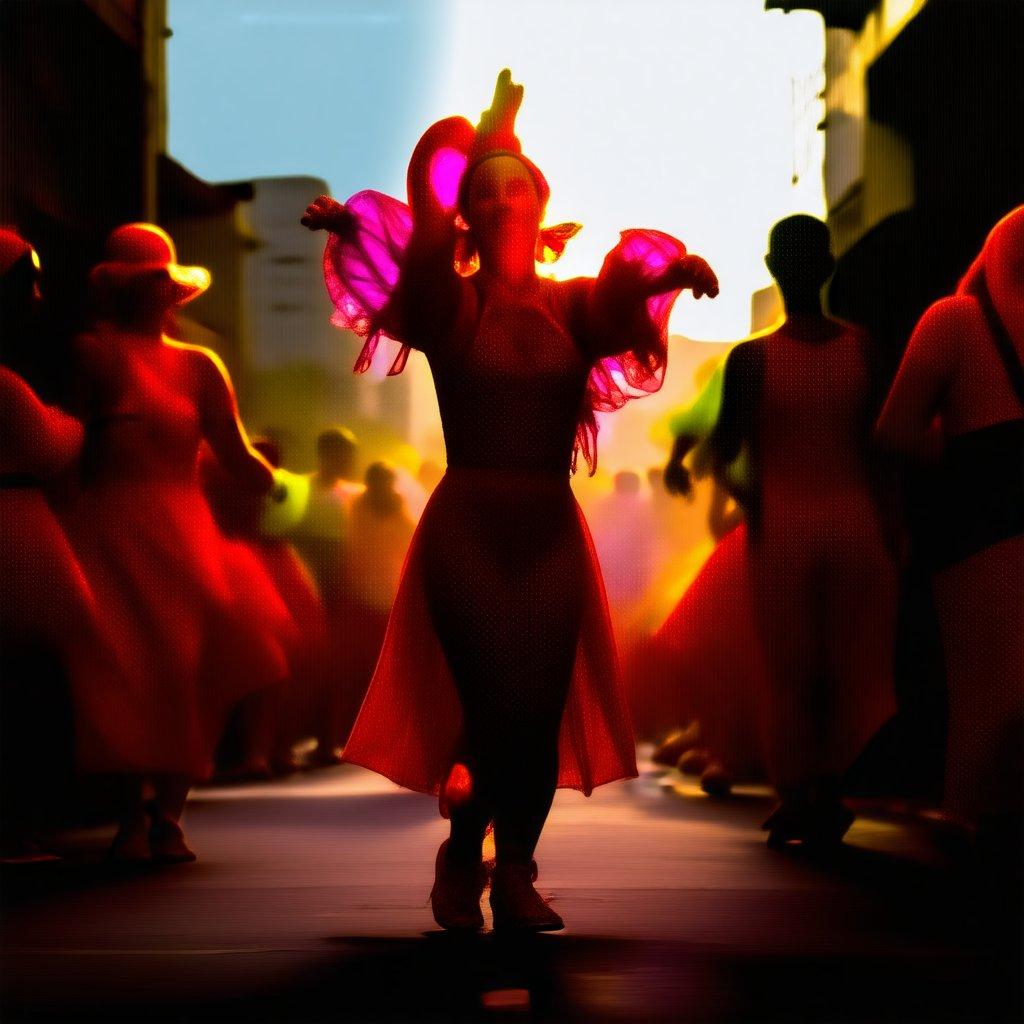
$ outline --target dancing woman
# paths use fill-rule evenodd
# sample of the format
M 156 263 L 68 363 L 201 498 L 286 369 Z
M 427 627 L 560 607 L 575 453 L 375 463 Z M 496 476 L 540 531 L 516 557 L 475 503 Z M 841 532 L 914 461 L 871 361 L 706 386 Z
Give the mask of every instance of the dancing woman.
M 64 515 L 69 535 L 94 590 L 105 629 L 118 654 L 120 673 L 76 694 L 77 754 L 82 770 L 120 775 L 125 783 L 123 817 L 110 854 L 119 861 L 194 861 L 179 822 L 190 784 L 209 773 L 214 745 L 228 710 L 244 696 L 283 680 L 287 668 L 278 638 L 290 617 L 251 553 L 219 532 L 198 481 L 198 457 L 204 441 L 239 488 L 263 495 L 273 486 L 272 468 L 249 446 L 226 371 L 211 351 L 172 340 L 164 334 L 170 313 L 208 288 L 210 275 L 202 268 L 179 266 L 171 237 L 153 224 L 130 224 L 117 228 L 107 239 L 106 258 L 91 271 L 90 282 L 102 318 L 77 341 L 79 408 L 86 430 L 78 491 Z M 147 785 L 156 795 L 144 803 Z
M 438 853 L 432 904 L 437 923 L 449 928 L 481 928 L 480 899 L 487 880 L 480 853 L 486 828 L 493 820 L 497 859 L 490 889 L 495 928 L 559 929 L 563 922 L 535 891 L 533 854 L 557 785 L 583 790 L 635 774 L 634 742 L 618 678 L 615 650 L 593 545 L 568 482 L 579 450 L 594 469 L 597 411 L 609 411 L 659 388 L 665 371 L 668 313 L 681 288 L 715 296 L 718 282 L 707 264 L 670 236 L 650 230 L 626 230 L 597 277 L 560 282 L 538 277 L 534 261 L 555 258 L 579 226 L 540 227 L 550 188 L 540 170 L 522 153 L 513 125 L 524 92 L 505 69 L 476 130 L 463 118 L 446 118 L 429 128 L 413 153 L 408 176 L 410 208 L 376 192 L 359 193 L 343 206 L 323 196 L 310 205 L 302 223 L 331 231 L 323 264 L 338 323 L 368 337 L 355 370 L 366 369 L 383 334 L 402 343 L 391 373 L 401 372 L 411 347 L 425 352 L 436 384 L 449 465 L 424 512 L 408 557 L 377 669 L 344 756 L 423 793 L 443 792 L 457 762 L 468 766 L 471 782 L 451 804 L 451 836 Z

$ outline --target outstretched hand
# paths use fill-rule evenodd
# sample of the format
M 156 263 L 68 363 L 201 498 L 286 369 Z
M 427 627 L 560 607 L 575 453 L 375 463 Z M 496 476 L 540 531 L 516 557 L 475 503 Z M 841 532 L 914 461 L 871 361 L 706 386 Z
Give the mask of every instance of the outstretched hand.
M 708 263 L 702 258 L 693 254 L 689 254 L 680 258 L 675 267 L 675 275 L 677 287 L 691 290 L 695 299 L 699 299 L 705 295 L 714 299 L 719 293 L 719 285 L 717 277 Z
M 691 499 L 693 494 L 693 487 L 691 475 L 688 469 L 681 460 L 672 459 L 666 465 L 663 472 L 663 482 L 668 493 Z
M 515 120 L 523 98 L 524 90 L 523 86 L 512 82 L 510 69 L 506 68 L 499 73 L 490 107 L 482 112 L 477 128 L 479 132 L 487 134 L 497 132 L 514 133 Z
M 308 206 L 300 222 L 311 230 L 326 230 L 342 236 L 350 235 L 354 229 L 356 222 L 355 218 L 344 205 L 325 195 L 321 195 Z

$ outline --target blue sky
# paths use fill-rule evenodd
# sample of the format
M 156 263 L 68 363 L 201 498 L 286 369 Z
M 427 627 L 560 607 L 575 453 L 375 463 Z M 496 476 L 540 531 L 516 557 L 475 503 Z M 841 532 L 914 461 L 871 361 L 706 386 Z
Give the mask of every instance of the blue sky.
M 673 314 L 672 331 L 710 340 L 741 337 L 749 327 L 750 295 L 769 281 L 762 260 L 768 230 L 777 219 L 794 212 L 824 213 L 817 111 L 796 111 L 792 96 L 822 71 L 823 31 L 819 15 L 766 13 L 757 0 L 169 0 L 169 145 L 172 155 L 206 180 L 223 181 L 282 175 L 312 175 L 325 179 L 339 199 L 372 187 L 403 198 L 406 161 L 422 130 L 436 118 L 457 112 L 474 119 L 489 101 L 496 72 L 508 64 L 527 90 L 519 122 L 525 149 L 545 169 L 552 186 L 551 218 L 581 220 L 585 227 L 556 268 L 560 275 L 595 273 L 621 227 L 654 227 L 671 232 L 712 262 L 723 285 L 715 303 L 682 300 Z M 793 187 L 794 153 L 812 153 Z
M 201 177 L 215 181 L 295 174 L 325 177 L 338 195 L 347 195 L 374 182 L 385 188 L 409 155 L 397 148 L 423 124 L 419 98 L 431 76 L 448 3 L 397 0 L 169 0 L 169 20 L 173 33 L 167 48 L 169 87 L 169 146 L 171 153 Z

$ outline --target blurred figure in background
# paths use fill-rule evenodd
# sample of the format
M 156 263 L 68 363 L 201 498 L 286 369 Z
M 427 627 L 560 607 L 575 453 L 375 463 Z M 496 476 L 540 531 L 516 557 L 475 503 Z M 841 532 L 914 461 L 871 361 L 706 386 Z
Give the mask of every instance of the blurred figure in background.
M 636 641 L 637 625 L 654 572 L 655 526 L 651 497 L 643 493 L 641 476 L 631 469 L 615 473 L 612 494 L 595 504 L 590 521 L 618 641 L 623 657 L 627 657 Z
M 5 862 L 50 859 L 42 847 L 43 833 L 54 822 L 53 805 L 58 796 L 58 775 L 71 741 L 67 684 L 89 690 L 103 672 L 113 671 L 99 636 L 92 590 L 46 497 L 46 485 L 75 465 L 85 433 L 79 421 L 42 401 L 10 364 L 19 365 L 25 352 L 40 340 L 35 335 L 35 318 L 39 297 L 39 260 L 32 246 L 11 229 L 0 229 L 0 456 L 0 699 L 2 703 L 2 852 Z
M 316 446 L 318 468 L 309 477 L 309 493 L 305 516 L 290 537 L 316 582 L 327 617 L 333 670 L 321 693 L 315 720 L 317 745 L 310 762 L 320 766 L 338 765 L 347 735 L 345 722 L 349 715 L 350 696 L 346 691 L 346 681 L 350 674 L 346 666 L 354 656 L 354 645 L 360 641 L 354 625 L 350 575 L 347 564 L 347 538 L 352 500 L 364 490 L 355 479 L 358 447 L 354 433 L 345 427 L 330 427 L 319 435 Z
M 246 661 L 253 662 L 261 650 L 273 652 L 265 665 L 253 664 L 250 670 L 254 678 L 270 670 L 266 684 L 253 689 L 232 711 L 226 735 L 221 737 L 216 766 L 223 773 L 239 778 L 266 778 L 275 772 L 295 769 L 291 754 L 291 699 L 292 671 L 281 677 L 275 669 L 283 657 L 291 671 L 295 651 L 304 641 L 291 603 L 286 600 L 269 568 L 276 546 L 288 547 L 283 542 L 264 539 L 260 530 L 267 497 L 244 487 L 220 464 L 207 444 L 202 445 L 199 462 L 201 483 L 221 532 L 233 543 L 224 546 L 237 607 L 245 612 L 233 629 L 237 637 L 247 645 Z M 264 451 L 254 444 L 253 449 L 266 458 Z
M 415 529 L 415 522 L 401 493 L 396 489 L 397 475 L 393 466 L 385 462 L 375 462 L 368 467 L 365 477 L 365 491 L 352 502 L 347 548 L 348 571 L 350 575 L 352 604 L 349 628 L 351 639 L 344 699 L 347 710 L 341 728 L 347 735 L 354 721 L 379 656 L 391 607 L 397 591 L 406 554 Z
M 198 482 L 197 457 L 204 440 L 240 488 L 264 495 L 273 483 L 271 468 L 249 445 L 238 417 L 234 394 L 223 365 L 210 351 L 168 339 L 163 332 L 172 309 L 198 296 L 210 283 L 205 270 L 178 266 L 171 238 L 154 224 L 130 224 L 116 229 L 108 239 L 105 258 L 90 274 L 100 316 L 90 333 L 78 338 L 78 404 L 86 429 L 79 488 L 65 515 L 69 535 L 94 589 L 105 627 L 116 646 L 123 671 L 106 685 L 75 689 L 79 760 L 83 770 L 118 774 L 125 782 L 122 820 L 110 854 L 120 860 L 192 861 L 179 821 L 191 782 L 209 774 L 214 746 L 227 712 L 244 695 L 285 675 L 282 652 L 247 629 L 249 612 L 232 573 L 231 557 Z
M 262 505 L 256 547 L 258 555 L 288 609 L 296 628 L 285 649 L 289 671 L 287 686 L 281 689 L 284 701 L 271 707 L 275 717 L 271 735 L 267 738 L 271 774 L 288 774 L 299 767 L 294 749 L 297 742 L 317 732 L 317 718 L 323 699 L 333 680 L 333 674 L 326 613 L 314 578 L 294 547 L 286 538 L 291 525 L 290 488 L 298 484 L 300 500 L 306 492 L 302 485 L 307 479 L 282 470 L 282 452 L 272 440 L 260 439 L 252 444 L 274 470 L 279 490 L 278 501 Z
M 352 499 L 363 490 L 355 480 L 358 447 L 355 435 L 345 427 L 333 427 L 322 431 L 316 442 L 317 469 L 309 476 L 309 494 L 304 518 L 295 530 L 294 540 L 318 584 L 323 599 L 329 607 L 341 600 L 345 590 L 343 552 L 349 509 Z
M 768 766 L 781 802 L 765 824 L 771 845 L 795 841 L 826 847 L 840 842 L 854 817 L 841 800 L 840 778 L 871 737 L 895 711 L 892 674 L 896 571 L 875 499 L 868 465 L 871 422 L 869 337 L 862 331 L 824 316 L 820 293 L 834 266 L 827 227 L 817 219 L 798 214 L 778 222 L 771 231 L 766 262 L 781 291 L 786 311 L 786 323 L 772 334 L 737 345 L 727 359 L 721 415 L 714 437 L 716 463 L 723 474 L 748 444 L 751 464 L 751 485 L 746 501 L 754 610 L 766 657 L 767 698 L 765 715 Z
M 929 308 L 914 331 L 876 429 L 881 444 L 911 459 L 941 460 L 926 544 L 941 629 L 949 692 L 949 730 L 943 804 L 947 814 L 959 823 L 996 837 L 995 845 L 1020 868 L 1024 714 L 1024 373 L 1024 207 L 1018 207 L 996 225 L 956 293 Z
M 763 739 L 759 721 L 764 683 L 763 657 L 750 602 L 747 529 L 740 509 L 719 479 L 712 480 L 706 526 L 717 545 L 655 636 L 653 644 L 655 663 L 670 689 L 662 700 L 672 705 L 677 727 L 693 721 L 697 727 L 675 732 L 655 753 L 655 759 L 700 775 L 702 787 L 713 796 L 727 795 L 737 778 L 761 778 L 764 771 Z M 675 437 L 672 453 L 663 473 L 667 492 L 692 501 L 696 482 L 708 476 L 712 468 L 710 442 L 721 411 L 725 361 L 720 361 L 705 376 L 705 385 L 693 402 L 674 416 L 670 424 Z M 727 468 L 726 483 L 739 495 L 749 487 L 747 453 L 742 450 Z

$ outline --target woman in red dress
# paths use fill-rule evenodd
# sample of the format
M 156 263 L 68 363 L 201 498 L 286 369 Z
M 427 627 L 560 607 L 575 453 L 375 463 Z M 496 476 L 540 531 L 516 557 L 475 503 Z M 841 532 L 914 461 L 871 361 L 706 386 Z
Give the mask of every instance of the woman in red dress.
M 60 751 L 49 751 L 45 738 L 57 732 L 62 702 L 46 691 L 47 667 L 54 663 L 63 679 L 75 686 L 88 686 L 109 668 L 96 628 L 96 607 L 89 584 L 47 499 L 45 488 L 75 465 L 85 433 L 79 421 L 42 401 L 13 367 L 20 365 L 33 338 L 31 325 L 38 297 L 38 258 L 30 245 L 13 231 L 0 228 L 0 439 L 0 655 L 0 683 L 3 700 L 3 858 L 38 859 L 46 856 L 37 848 L 35 832 L 50 817 L 38 798 L 51 787 L 40 785 Z
M 1024 661 L 1020 639 L 1024 636 L 1024 275 L 1024 207 L 1018 207 L 995 226 L 956 294 L 930 306 L 914 331 L 878 423 L 877 434 L 882 443 L 905 456 L 941 460 L 941 478 L 926 540 L 949 686 L 949 725 L 943 807 L 952 820 L 970 828 L 1017 836 L 1006 848 L 1019 858 L 1024 770 Z
M 247 442 L 226 370 L 210 351 L 171 340 L 163 332 L 171 311 L 207 288 L 210 276 L 200 268 L 178 267 L 171 239 L 154 225 L 132 224 L 114 230 L 107 242 L 107 259 L 92 270 L 91 284 L 106 317 L 77 342 L 79 401 L 86 432 L 78 491 L 65 516 L 69 535 L 89 577 L 122 670 L 108 684 L 75 691 L 79 761 L 85 771 L 114 773 L 127 778 L 126 810 L 111 853 L 122 860 L 194 860 L 178 823 L 191 782 L 209 773 L 213 751 L 226 711 L 243 696 L 283 678 L 287 668 L 275 634 L 265 626 L 274 615 L 288 616 L 269 581 L 263 593 L 241 593 L 237 568 L 246 551 L 221 536 L 199 484 L 197 461 L 203 440 L 239 486 L 263 494 L 273 485 L 272 470 Z M 144 783 L 156 798 L 143 804 Z
M 539 228 L 549 191 L 542 173 L 522 153 L 513 125 L 523 93 L 505 70 L 476 130 L 463 118 L 446 119 L 429 128 L 412 155 L 408 178 L 410 208 L 377 193 L 359 193 L 343 206 L 323 196 L 306 210 L 305 225 L 332 230 L 325 255 L 325 273 L 339 323 L 369 336 L 356 370 L 366 368 L 382 333 L 404 345 L 391 371 L 399 372 L 411 347 L 424 352 L 433 372 L 446 440 L 448 469 L 428 503 L 411 546 L 378 665 L 345 752 L 346 757 L 413 789 L 438 794 L 457 762 L 468 765 L 472 787 L 452 803 L 451 837 L 439 851 L 431 906 L 442 927 L 478 928 L 483 924 L 479 903 L 487 878 L 480 859 L 484 831 L 493 820 L 497 859 L 490 888 L 495 927 L 558 929 L 563 923 L 533 888 L 535 847 L 558 785 L 583 790 L 635 774 L 635 754 L 600 577 L 587 528 L 568 484 L 577 449 L 594 465 L 595 410 L 609 410 L 659 388 L 664 373 L 668 313 L 681 288 L 715 295 L 718 285 L 708 265 L 666 234 L 627 230 L 596 278 L 560 282 L 538 277 L 534 260 L 561 249 L 576 227 Z

